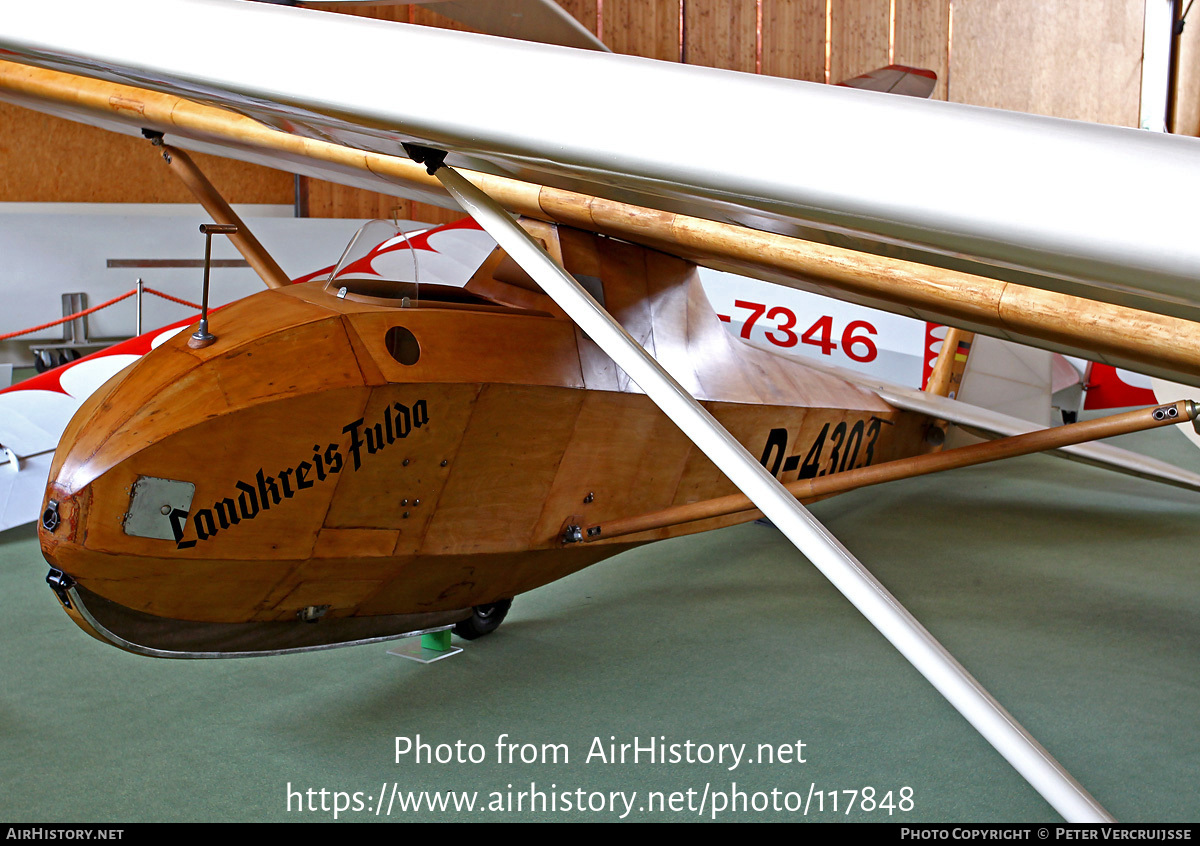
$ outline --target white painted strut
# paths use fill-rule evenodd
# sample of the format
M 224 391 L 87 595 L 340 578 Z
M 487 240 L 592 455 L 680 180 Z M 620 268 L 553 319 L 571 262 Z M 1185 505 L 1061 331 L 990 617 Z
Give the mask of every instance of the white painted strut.
M 452 168 L 443 165 L 435 174 L 454 198 L 545 291 L 633 380 L 661 409 L 934 686 L 1068 822 L 1105 822 L 1113 819 L 989 693 L 940 644 L 835 537 L 808 512 L 786 489 L 638 344 L 634 339 L 497 204 Z

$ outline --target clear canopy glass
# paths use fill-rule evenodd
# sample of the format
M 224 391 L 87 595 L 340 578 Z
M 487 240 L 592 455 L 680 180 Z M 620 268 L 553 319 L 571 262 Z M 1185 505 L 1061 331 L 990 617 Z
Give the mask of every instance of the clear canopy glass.
M 399 227 L 389 221 L 373 220 L 361 227 L 352 238 L 329 278 L 326 289 L 337 296 L 382 301 L 390 305 L 408 307 L 417 305 L 420 284 L 418 259 L 409 238 Z

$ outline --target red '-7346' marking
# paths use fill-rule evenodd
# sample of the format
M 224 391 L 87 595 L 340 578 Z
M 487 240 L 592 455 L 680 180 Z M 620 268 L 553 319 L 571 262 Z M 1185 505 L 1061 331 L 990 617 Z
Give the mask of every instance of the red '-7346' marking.
M 743 323 L 739 336 L 749 339 L 756 324 L 761 318 L 774 323 L 774 327 L 764 329 L 764 334 L 769 342 L 782 348 L 789 348 L 804 344 L 818 347 L 823 355 L 831 355 L 839 345 L 833 339 L 835 335 L 833 316 L 821 315 L 803 332 L 797 332 L 798 318 L 793 310 L 784 306 L 776 306 L 768 308 L 767 304 L 744 300 L 734 300 L 735 309 L 746 309 L 749 313 Z M 857 362 L 871 362 L 877 357 L 878 351 L 873 337 L 878 333 L 872 323 L 862 320 L 849 321 L 843 328 L 840 337 L 841 349 L 846 356 Z M 730 315 L 718 315 L 723 322 L 732 322 Z

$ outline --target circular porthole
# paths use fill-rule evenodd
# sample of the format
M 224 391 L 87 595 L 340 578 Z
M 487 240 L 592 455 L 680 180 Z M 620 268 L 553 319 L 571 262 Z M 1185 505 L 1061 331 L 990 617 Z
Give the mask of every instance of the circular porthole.
M 420 345 L 412 332 L 403 327 L 396 326 L 389 329 L 386 335 L 385 341 L 388 353 L 397 361 L 405 365 L 414 365 L 420 359 Z

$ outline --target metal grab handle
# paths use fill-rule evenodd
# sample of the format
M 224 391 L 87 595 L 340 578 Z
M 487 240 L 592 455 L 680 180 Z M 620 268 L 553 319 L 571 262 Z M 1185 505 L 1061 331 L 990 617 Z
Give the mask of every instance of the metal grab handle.
M 199 229 L 206 237 L 204 264 L 202 302 L 202 312 L 200 321 L 197 329 L 188 341 L 188 346 L 197 349 L 209 346 L 216 341 L 216 336 L 209 331 L 208 324 L 208 310 L 210 279 L 211 249 L 211 239 L 214 234 L 232 235 L 238 233 L 238 226 L 233 224 L 205 223 L 200 225 Z

